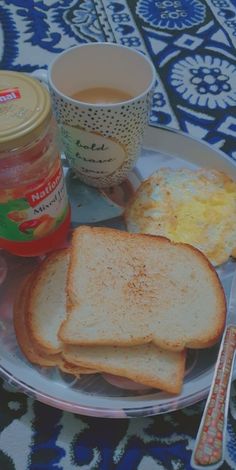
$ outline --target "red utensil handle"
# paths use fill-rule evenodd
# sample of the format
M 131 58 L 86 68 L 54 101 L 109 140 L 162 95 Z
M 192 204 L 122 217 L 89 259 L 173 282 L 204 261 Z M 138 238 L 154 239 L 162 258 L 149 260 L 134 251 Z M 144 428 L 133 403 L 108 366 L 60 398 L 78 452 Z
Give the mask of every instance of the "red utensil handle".
M 233 362 L 236 344 L 236 327 L 230 325 L 226 330 L 221 345 L 216 366 L 214 377 L 207 401 L 197 437 L 192 461 L 199 466 L 213 465 L 219 462 L 223 459 L 223 449 L 224 439 L 227 417 L 232 369 Z

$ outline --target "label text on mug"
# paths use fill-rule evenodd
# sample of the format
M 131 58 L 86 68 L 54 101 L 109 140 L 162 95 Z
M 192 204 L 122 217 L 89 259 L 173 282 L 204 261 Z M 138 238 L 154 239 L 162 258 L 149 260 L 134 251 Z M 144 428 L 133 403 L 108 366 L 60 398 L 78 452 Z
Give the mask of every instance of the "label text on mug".
M 63 124 L 60 129 L 65 152 L 71 166 L 73 168 L 82 174 L 94 178 L 101 176 L 107 176 L 113 174 L 116 170 L 122 166 L 126 159 L 126 155 L 125 148 L 117 142 L 111 138 L 105 137 L 94 132 L 87 131 Z

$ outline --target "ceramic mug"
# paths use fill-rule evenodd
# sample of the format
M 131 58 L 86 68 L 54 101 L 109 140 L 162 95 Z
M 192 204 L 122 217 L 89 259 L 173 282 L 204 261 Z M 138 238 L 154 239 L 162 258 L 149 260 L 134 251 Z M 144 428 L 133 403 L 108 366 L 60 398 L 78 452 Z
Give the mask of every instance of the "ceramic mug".
M 70 166 L 82 181 L 92 186 L 99 187 L 107 187 L 121 183 L 133 167 L 140 153 L 144 133 L 148 120 L 151 104 L 151 100 L 156 78 L 155 68 L 149 59 L 139 52 L 118 44 L 108 43 L 91 43 L 73 47 L 59 54 L 49 66 L 47 78 L 52 99 L 53 110 L 59 128 L 62 146 Z M 93 103 L 74 99 L 73 95 L 81 90 L 96 88 L 115 89 L 126 93 L 129 98 L 123 101 L 110 103 L 105 102 Z M 39 76 L 36 71 L 34 75 Z

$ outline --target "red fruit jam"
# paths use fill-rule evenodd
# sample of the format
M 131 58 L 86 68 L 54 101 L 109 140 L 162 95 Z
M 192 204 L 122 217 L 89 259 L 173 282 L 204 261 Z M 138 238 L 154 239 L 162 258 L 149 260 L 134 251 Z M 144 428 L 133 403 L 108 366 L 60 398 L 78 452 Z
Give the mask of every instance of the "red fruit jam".
M 0 71 L 0 247 L 14 254 L 22 256 L 38 256 L 63 246 L 67 236 L 70 223 L 70 212 L 61 162 L 56 143 L 56 129 L 52 115 L 50 98 L 46 89 L 36 80 L 21 73 L 15 72 Z

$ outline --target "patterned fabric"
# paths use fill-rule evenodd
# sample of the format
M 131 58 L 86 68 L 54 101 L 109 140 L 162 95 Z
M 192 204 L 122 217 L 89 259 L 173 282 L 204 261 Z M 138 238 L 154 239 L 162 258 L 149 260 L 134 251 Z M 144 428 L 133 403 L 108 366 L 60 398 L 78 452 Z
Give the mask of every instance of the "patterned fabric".
M 129 1 L 122 0 L 118 2 L 95 1 L 98 12 L 103 11 L 103 16 L 111 27 L 115 40 L 127 46 L 134 47 L 150 56 L 155 64 L 157 72 L 157 83 L 154 97 L 151 124 L 166 125 L 189 133 L 195 137 L 203 139 L 235 158 L 236 120 L 235 116 L 236 104 L 236 82 L 235 78 L 236 70 L 235 50 L 236 38 L 236 4 L 235 0 L 228 1 L 214 0 L 205 1 L 201 0 L 163 0 L 157 1 L 147 0 Z
M 236 159 L 236 65 L 235 54 L 236 32 L 236 0 L 93 0 L 0 0 L 0 68 L 29 72 L 46 67 L 56 54 L 79 43 L 101 41 L 117 42 L 137 49 L 150 56 L 157 69 L 157 79 L 150 121 L 152 125 L 166 125 L 177 130 L 182 130 L 197 138 L 202 139 Z M 191 453 L 204 405 L 204 401 L 180 411 L 149 418 L 112 420 L 83 417 L 60 411 L 37 402 L 16 391 L 8 384 L 0 382 L 0 470 L 61 470 L 80 469 L 159 470 L 165 469 L 180 470 L 191 469 L 190 463 Z M 226 470 L 236 468 L 236 385 L 232 385 L 227 434 L 226 460 L 222 468 Z

